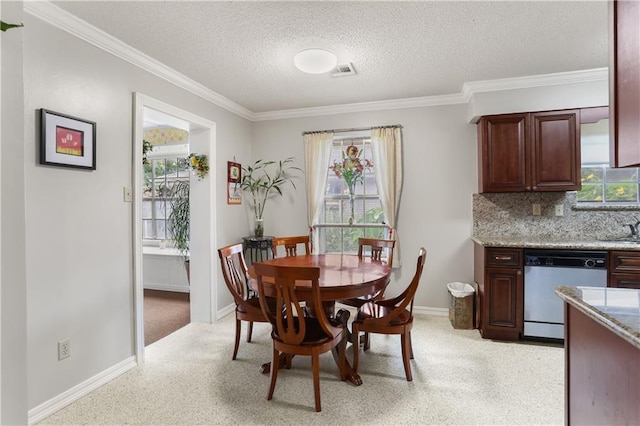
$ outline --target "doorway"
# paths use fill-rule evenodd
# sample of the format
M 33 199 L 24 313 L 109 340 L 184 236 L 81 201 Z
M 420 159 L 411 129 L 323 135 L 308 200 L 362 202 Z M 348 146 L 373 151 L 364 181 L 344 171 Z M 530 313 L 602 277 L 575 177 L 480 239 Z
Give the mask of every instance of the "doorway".
M 143 107 L 143 179 L 140 183 L 142 195 L 142 222 L 144 343 L 145 347 L 183 327 L 190 322 L 189 282 L 188 266 L 189 252 L 189 204 L 190 172 L 188 164 L 190 123 L 157 110 Z
M 191 172 L 188 177 L 190 191 L 189 202 L 190 234 L 189 245 L 190 281 L 188 285 L 189 299 L 190 322 L 201 322 L 210 323 L 215 320 L 216 304 L 216 276 L 212 255 L 212 249 L 215 245 L 215 225 L 216 189 L 214 180 L 215 172 L 215 123 L 142 94 L 134 93 L 134 167 L 133 185 L 134 203 L 133 234 L 134 258 L 133 266 L 134 272 L 135 340 L 136 357 L 139 363 L 144 362 L 144 287 L 143 220 L 143 193 L 141 183 L 144 179 L 143 148 L 145 117 L 148 125 L 154 120 L 148 117 L 156 117 L 156 121 L 167 121 L 177 128 L 184 128 L 188 133 L 188 145 L 187 150 L 188 154 L 207 155 L 210 166 L 209 176 L 200 179 Z M 160 238 L 156 244 L 162 244 Z

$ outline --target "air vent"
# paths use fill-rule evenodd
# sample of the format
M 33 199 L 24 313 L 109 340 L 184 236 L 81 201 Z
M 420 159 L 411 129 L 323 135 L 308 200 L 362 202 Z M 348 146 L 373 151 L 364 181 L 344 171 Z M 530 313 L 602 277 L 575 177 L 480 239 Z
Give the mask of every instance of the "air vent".
M 333 77 L 340 77 L 345 76 L 356 75 L 356 72 L 351 63 L 346 63 L 348 64 L 337 65 L 334 71 L 331 75 Z

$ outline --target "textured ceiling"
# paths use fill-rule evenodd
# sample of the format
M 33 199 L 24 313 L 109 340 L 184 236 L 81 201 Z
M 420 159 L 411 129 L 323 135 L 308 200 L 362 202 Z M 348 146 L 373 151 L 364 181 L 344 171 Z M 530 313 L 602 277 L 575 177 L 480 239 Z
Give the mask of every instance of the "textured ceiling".
M 608 66 L 608 7 L 606 1 L 543 1 L 451 2 L 443 1 L 343 2 L 295 1 L 273 2 L 258 1 L 210 2 L 173 1 L 84 1 L 56 2 L 58 6 L 253 112 L 261 112 L 459 93 L 466 82 L 599 68 Z M 292 57 L 300 50 L 312 47 L 327 48 L 337 54 L 339 63 L 351 62 L 357 72 L 356 76 L 333 78 L 328 74 L 307 76 L 294 68 Z

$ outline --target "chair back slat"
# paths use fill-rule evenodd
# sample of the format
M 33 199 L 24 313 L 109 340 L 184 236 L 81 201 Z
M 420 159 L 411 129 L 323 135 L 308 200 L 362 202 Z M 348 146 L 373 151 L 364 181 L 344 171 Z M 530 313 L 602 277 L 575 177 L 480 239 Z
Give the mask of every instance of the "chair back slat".
M 415 295 L 420 281 L 424 266 L 427 252 L 425 248 L 420 248 L 417 260 L 416 271 L 412 280 L 406 289 L 399 295 L 393 298 L 377 302 L 381 305 L 394 308 L 389 313 L 383 317 L 369 320 L 373 323 L 386 324 L 391 322 L 401 315 L 408 308 L 412 319 L 413 304 Z
M 384 251 L 386 248 L 386 263 L 392 268 L 393 256 L 393 252 L 395 244 L 395 240 L 368 238 L 360 237 L 358 241 L 358 257 L 362 259 L 365 254 L 365 248 L 370 248 L 370 257 L 372 261 L 383 262 L 384 256 Z
M 304 339 L 307 329 L 307 325 L 303 307 L 295 292 L 295 281 L 310 281 L 312 286 L 312 297 L 314 306 L 322 306 L 318 282 L 320 274 L 320 269 L 316 267 L 287 267 L 256 263 L 254 267 L 257 277 L 259 294 L 261 306 L 265 315 L 271 322 L 279 339 L 288 344 L 299 345 Z M 330 324 L 323 309 L 315 309 L 316 318 L 327 335 L 336 335 L 340 330 Z M 275 312 L 271 311 L 266 299 L 265 293 L 275 294 L 275 304 L 270 305 L 280 307 Z M 267 286 L 274 287 L 268 292 L 264 292 Z
M 220 257 L 222 271 L 225 283 L 235 299 L 245 300 L 247 296 L 248 269 L 243 254 L 243 246 L 241 242 L 218 249 L 219 259 Z
M 304 254 L 308 255 L 311 254 L 310 245 L 310 239 L 308 235 L 301 235 L 303 236 L 279 237 L 274 237 L 272 241 L 272 250 L 274 258 L 278 257 L 277 248 L 280 246 L 284 246 L 285 257 L 298 256 L 298 245 L 304 245 Z

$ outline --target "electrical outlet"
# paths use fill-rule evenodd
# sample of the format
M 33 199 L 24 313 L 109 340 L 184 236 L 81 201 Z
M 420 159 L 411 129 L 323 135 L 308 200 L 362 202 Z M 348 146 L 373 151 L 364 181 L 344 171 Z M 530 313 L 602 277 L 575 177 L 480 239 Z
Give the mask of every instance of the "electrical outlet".
M 541 214 L 541 204 L 539 204 L 535 203 L 537 204 L 532 204 L 532 214 L 535 216 L 540 216 Z
M 562 204 L 559 204 L 555 205 L 555 215 L 558 216 L 563 216 L 564 214 L 564 205 Z
M 62 360 L 66 358 L 70 357 L 71 353 L 70 352 L 70 339 L 65 339 L 63 340 L 58 342 L 58 360 Z

